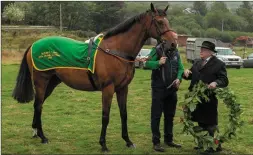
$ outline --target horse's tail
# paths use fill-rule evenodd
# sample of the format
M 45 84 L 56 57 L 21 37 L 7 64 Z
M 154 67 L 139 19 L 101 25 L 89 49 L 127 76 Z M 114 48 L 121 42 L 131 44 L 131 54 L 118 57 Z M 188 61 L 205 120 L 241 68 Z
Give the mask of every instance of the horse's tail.
M 30 101 L 33 100 L 34 94 L 33 86 L 31 76 L 27 62 L 26 56 L 31 46 L 26 50 L 26 51 L 23 57 L 22 62 L 20 66 L 19 72 L 16 81 L 16 85 L 13 91 L 12 97 L 20 103 L 25 103 Z

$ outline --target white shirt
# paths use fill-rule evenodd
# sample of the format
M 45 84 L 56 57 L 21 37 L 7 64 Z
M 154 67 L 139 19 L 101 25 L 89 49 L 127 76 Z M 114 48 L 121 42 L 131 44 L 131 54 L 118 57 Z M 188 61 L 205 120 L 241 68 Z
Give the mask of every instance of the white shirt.
M 212 56 L 209 57 L 204 60 L 204 62 L 203 66 L 209 61 Z
M 207 58 L 205 60 L 206 64 L 210 59 L 212 56 L 211 56 Z

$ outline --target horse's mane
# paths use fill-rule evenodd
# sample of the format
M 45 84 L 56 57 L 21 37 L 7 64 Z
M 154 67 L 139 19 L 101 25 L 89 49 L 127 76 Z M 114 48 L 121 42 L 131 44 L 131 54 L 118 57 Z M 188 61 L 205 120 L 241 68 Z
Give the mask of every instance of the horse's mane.
M 138 15 L 132 17 L 126 20 L 112 28 L 107 31 L 104 36 L 104 39 L 106 39 L 110 37 L 118 34 L 121 33 L 128 31 L 135 23 L 140 21 L 146 14 L 151 12 L 151 10 L 147 10 L 147 11 Z M 166 16 L 166 12 L 163 11 L 165 10 L 157 9 L 159 17 L 160 16 Z

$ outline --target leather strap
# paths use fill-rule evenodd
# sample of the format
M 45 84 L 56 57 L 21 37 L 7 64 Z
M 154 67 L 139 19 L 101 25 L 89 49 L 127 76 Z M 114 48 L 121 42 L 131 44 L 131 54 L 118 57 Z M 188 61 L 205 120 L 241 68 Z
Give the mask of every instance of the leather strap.
M 87 59 L 89 65 L 90 63 L 90 59 L 91 53 L 93 46 L 94 40 L 93 42 L 94 38 L 94 37 L 90 39 L 88 48 L 88 52 Z M 88 73 L 88 77 L 90 81 L 90 82 L 92 85 L 95 91 L 96 89 L 97 91 L 97 87 L 96 86 L 93 78 L 94 74 L 90 73 L 92 72 L 88 70 L 87 75 Z
M 126 55 L 125 53 L 121 53 L 117 51 L 107 49 L 105 50 L 100 47 L 95 43 L 93 42 L 95 41 L 91 40 L 93 44 L 95 44 L 99 50 L 100 49 L 102 51 L 103 51 L 108 54 L 112 55 L 117 56 L 130 61 L 134 61 L 135 59 L 135 57 Z
M 134 57 L 126 55 L 127 54 L 117 52 L 117 51 L 106 49 L 105 52 L 112 55 L 117 56 L 118 56 L 125 59 L 130 61 L 134 61 L 136 59 Z
M 98 90 L 97 86 L 96 86 L 93 78 L 94 74 L 92 74 L 88 69 L 87 75 L 88 73 L 88 77 L 90 81 L 90 82 L 92 85 L 94 89 L 94 90 Z

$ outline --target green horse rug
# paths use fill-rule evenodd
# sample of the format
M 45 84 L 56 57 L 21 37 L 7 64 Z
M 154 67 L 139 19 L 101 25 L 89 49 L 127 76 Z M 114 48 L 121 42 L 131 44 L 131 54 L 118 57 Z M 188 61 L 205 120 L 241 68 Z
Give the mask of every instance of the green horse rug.
M 95 46 L 94 43 L 91 49 L 91 52 L 88 57 L 89 40 L 88 40 L 84 42 L 79 41 L 69 38 L 57 36 L 46 37 L 39 40 L 33 43 L 32 47 L 32 51 L 31 53 L 32 57 L 33 65 L 36 70 L 43 71 L 59 68 L 64 68 L 81 69 L 90 70 L 93 74 L 95 70 L 95 63 L 97 51 L 97 47 L 103 39 L 103 35 L 101 34 L 94 38 Z

